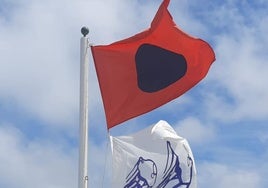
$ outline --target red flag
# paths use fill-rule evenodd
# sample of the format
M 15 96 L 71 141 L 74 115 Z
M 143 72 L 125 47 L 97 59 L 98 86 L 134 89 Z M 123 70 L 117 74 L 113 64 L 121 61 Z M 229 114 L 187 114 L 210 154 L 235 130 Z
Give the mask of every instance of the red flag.
M 164 0 L 158 10 L 153 20 L 149 29 L 127 39 L 119 41 L 109 45 L 97 46 L 92 46 L 92 51 L 98 78 L 104 105 L 108 129 L 127 120 L 150 111 L 178 97 L 193 87 L 206 76 L 210 66 L 215 59 L 215 54 L 209 44 L 202 40 L 190 36 L 179 29 L 174 22 L 167 8 L 170 0 Z

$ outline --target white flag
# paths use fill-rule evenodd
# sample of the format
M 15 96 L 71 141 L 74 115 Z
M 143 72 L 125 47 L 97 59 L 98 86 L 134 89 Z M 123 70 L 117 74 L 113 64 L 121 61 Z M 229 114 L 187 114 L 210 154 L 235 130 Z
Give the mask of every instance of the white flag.
M 112 137 L 111 135 L 111 141 L 113 161 L 113 168 L 112 187 L 115 188 L 196 188 L 196 170 L 193 156 L 187 140 L 177 135 L 173 128 L 165 121 L 161 120 L 157 124 L 152 126 L 137 133 L 128 136 Z

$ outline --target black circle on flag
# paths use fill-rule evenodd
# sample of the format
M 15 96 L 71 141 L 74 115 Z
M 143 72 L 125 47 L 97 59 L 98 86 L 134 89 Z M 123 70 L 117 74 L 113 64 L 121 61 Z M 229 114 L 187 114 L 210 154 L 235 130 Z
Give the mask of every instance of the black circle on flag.
M 142 91 L 150 93 L 159 91 L 165 88 L 174 83 L 180 79 L 186 74 L 187 68 L 187 64 L 186 60 L 183 55 L 179 54 L 173 52 L 157 46 L 149 44 L 142 44 L 138 49 L 136 53 L 135 57 L 137 76 L 138 86 Z

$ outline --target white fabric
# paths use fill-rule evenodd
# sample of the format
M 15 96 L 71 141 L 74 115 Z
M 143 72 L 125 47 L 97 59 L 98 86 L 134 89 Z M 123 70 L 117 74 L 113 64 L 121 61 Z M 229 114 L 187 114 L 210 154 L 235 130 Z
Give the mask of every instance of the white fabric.
M 139 132 L 128 136 L 110 137 L 112 149 L 113 167 L 112 188 L 196 188 L 196 170 L 193 156 L 187 140 L 177 135 L 173 128 L 165 121 L 161 120 L 156 124 Z

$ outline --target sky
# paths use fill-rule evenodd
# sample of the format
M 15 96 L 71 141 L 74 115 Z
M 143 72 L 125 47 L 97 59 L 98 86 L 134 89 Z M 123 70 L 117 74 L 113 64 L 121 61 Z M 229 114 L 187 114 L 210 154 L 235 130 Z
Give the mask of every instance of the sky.
M 148 28 L 162 0 L 45 0 L 0 0 L 0 187 L 11 188 L 70 188 L 77 187 L 78 167 L 79 113 L 79 76 L 81 27 L 86 26 L 90 29 L 89 40 L 93 45 L 108 44 L 131 36 Z M 203 188 L 264 188 L 268 187 L 268 126 L 268 82 L 268 36 L 268 0 L 228 0 L 224 1 L 202 0 L 171 0 L 169 8 L 174 20 L 179 28 L 190 35 L 207 41 L 215 51 L 216 59 L 204 80 L 182 96 L 151 112 L 125 122 L 111 129 L 110 134 L 114 136 L 130 134 L 156 123 L 160 120 L 166 120 L 176 130 L 179 135 L 187 139 L 194 154 L 198 176 L 198 187 Z M 92 58 L 90 56 L 89 86 L 89 187 L 109 187 L 111 168 L 109 157 L 109 146 L 103 106 Z

